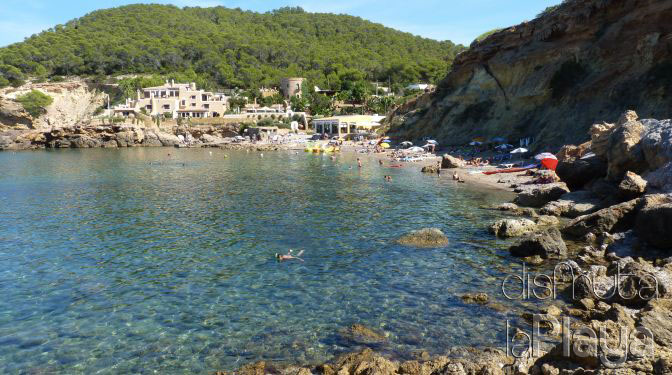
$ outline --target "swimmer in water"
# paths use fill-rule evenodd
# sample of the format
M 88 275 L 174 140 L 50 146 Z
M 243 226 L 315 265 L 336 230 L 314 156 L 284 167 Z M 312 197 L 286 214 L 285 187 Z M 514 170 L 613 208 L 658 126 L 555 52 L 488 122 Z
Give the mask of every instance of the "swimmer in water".
M 362 163 L 360 158 L 357 158 L 358 168 L 362 168 Z
M 303 262 L 305 261 L 300 257 L 304 252 L 304 250 L 301 250 L 296 256 L 292 255 L 293 250 L 291 249 L 290 249 L 287 254 L 283 255 L 276 253 L 275 256 L 278 261 L 283 262 L 281 261 L 297 260 Z

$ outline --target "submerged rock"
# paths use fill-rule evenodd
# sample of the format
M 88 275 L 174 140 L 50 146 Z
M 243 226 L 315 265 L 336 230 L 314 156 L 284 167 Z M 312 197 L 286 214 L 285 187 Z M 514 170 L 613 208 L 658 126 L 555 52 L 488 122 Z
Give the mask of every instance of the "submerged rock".
M 350 326 L 339 331 L 339 336 L 344 339 L 351 342 L 368 344 L 377 343 L 383 342 L 387 340 L 385 335 L 361 324 L 354 324 Z
M 482 293 L 468 293 L 461 296 L 461 298 L 465 303 L 476 304 L 484 304 L 488 303 L 489 299 L 488 295 L 486 293 L 480 292 Z
M 494 234 L 499 237 L 518 237 L 523 235 L 532 231 L 536 228 L 536 224 L 532 220 L 526 219 L 502 219 L 497 221 L 490 226 L 490 232 Z
M 424 248 L 430 248 L 443 247 L 449 244 L 449 240 L 445 234 L 438 228 L 425 228 L 423 229 L 413 231 L 401 237 L 397 241 L 397 243 L 403 245 Z
M 567 246 L 563 240 L 560 231 L 556 228 L 552 227 L 541 231 L 526 235 L 520 241 L 509 248 L 510 253 L 515 256 L 522 257 L 529 257 L 537 255 L 545 259 L 559 259 L 567 257 Z

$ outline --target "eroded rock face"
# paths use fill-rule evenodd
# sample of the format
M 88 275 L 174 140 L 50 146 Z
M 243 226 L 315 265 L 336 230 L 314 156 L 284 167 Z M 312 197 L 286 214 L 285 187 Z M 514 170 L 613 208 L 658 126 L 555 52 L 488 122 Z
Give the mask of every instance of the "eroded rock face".
M 557 199 L 570 191 L 565 183 L 554 183 L 552 184 L 546 184 L 525 186 L 521 188 L 522 191 L 518 194 L 514 200 L 515 203 L 521 206 L 536 207 L 541 207 L 549 202 Z
M 495 234 L 496 236 L 505 238 L 512 237 L 518 237 L 535 230 L 537 225 L 534 221 L 527 219 L 502 219 L 497 221 L 489 228 L 491 233 Z
M 433 248 L 446 246 L 449 242 L 447 237 L 439 228 L 425 228 L 423 229 L 413 231 L 399 238 L 396 242 L 402 245 L 423 248 Z
M 669 116 L 670 97 L 662 94 L 669 91 L 666 81 L 659 78 L 672 56 L 672 50 L 666 37 L 672 30 L 669 18 L 672 13 L 672 4 L 666 1 L 637 0 L 617 3 L 600 0 L 564 1 L 557 10 L 537 19 L 499 31 L 478 42 L 456 57 L 451 70 L 434 93 L 411 105 L 400 108 L 390 117 L 391 129 L 389 135 L 417 138 L 431 135 L 443 145 L 464 145 L 477 136 L 489 138 L 500 136 L 515 140 L 535 136 L 535 147 L 585 143 L 587 130 L 596 118 L 614 122 L 628 105 L 654 118 L 665 118 Z M 594 152 L 600 153 L 599 142 L 594 142 Z
M 623 115 L 623 116 L 610 136 L 607 151 L 607 158 L 608 162 L 607 177 L 609 180 L 616 181 L 621 180 L 627 171 L 632 171 L 637 173 L 641 173 L 647 169 L 647 165 L 643 150 L 640 143 L 646 129 L 642 123 L 636 120 L 636 115 L 632 110 Z
M 589 233 L 597 234 L 605 232 L 611 233 L 624 231 L 632 227 L 634 224 L 637 206 L 640 202 L 640 198 L 629 201 L 605 208 L 587 215 L 580 216 L 568 223 L 562 232 L 578 238 L 586 236 Z
M 672 249 L 672 195 L 668 194 L 657 194 L 644 197 L 643 207 L 636 216 L 635 229 L 636 233 L 639 238 L 656 247 L 663 249 Z
M 651 172 L 646 175 L 646 179 L 649 186 L 658 191 L 664 193 L 672 193 L 672 162 L 670 162 L 661 167 L 656 170 Z
M 567 246 L 563 240 L 560 231 L 556 228 L 552 227 L 547 229 L 524 236 L 519 242 L 509 248 L 510 253 L 515 256 L 522 257 L 539 256 L 545 259 L 561 259 L 567 257 Z

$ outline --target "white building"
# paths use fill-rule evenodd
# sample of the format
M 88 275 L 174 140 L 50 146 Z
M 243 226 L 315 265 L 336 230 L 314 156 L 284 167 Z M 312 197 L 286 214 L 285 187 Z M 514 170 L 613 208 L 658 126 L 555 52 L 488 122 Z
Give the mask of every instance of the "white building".
M 114 114 L 119 114 L 123 116 L 127 116 L 145 111 L 148 115 L 169 115 L 173 118 L 200 118 L 219 117 L 224 115 L 228 108 L 228 97 L 221 93 L 215 93 L 196 89 L 196 83 L 182 84 L 166 81 L 166 85 L 138 90 L 136 99 L 127 99 L 125 104 L 115 106 L 113 110 Z

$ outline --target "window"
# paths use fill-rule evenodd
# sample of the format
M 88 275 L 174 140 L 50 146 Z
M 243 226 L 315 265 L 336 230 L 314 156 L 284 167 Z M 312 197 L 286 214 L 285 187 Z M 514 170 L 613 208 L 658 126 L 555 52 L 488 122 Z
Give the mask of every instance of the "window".
M 149 110 L 153 109 L 152 108 L 152 105 L 146 105 L 146 109 Z
M 194 96 L 193 94 L 191 97 L 192 100 L 195 100 L 196 98 L 195 94 Z
M 202 95 L 202 101 L 207 101 L 208 99 L 207 95 Z
M 182 106 L 185 106 L 186 104 L 186 100 L 182 100 L 181 103 Z
M 191 103 L 191 106 L 194 107 L 196 106 L 196 103 Z
M 202 106 L 206 109 L 209 109 L 210 107 L 210 105 L 209 104 L 205 104 Z
M 170 105 L 168 104 L 164 105 L 163 104 L 163 109 L 170 109 Z

